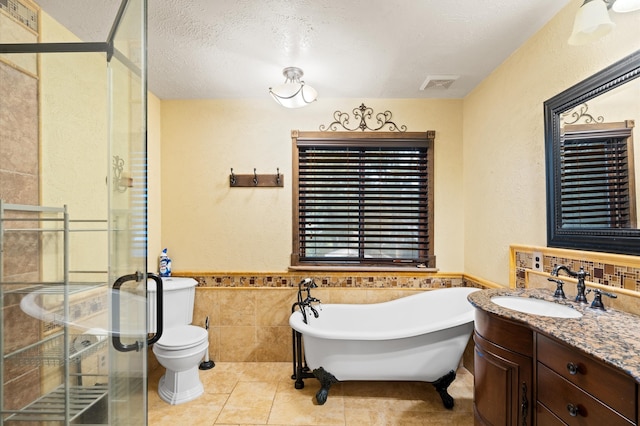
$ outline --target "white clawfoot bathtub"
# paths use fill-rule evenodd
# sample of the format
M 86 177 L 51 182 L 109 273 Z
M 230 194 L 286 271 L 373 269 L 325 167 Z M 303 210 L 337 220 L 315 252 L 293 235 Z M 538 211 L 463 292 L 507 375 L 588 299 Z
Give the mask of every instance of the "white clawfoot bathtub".
M 434 383 L 448 409 L 453 406 L 453 400 L 445 391 L 455 377 L 455 373 L 473 329 L 474 309 L 466 297 L 478 288 L 457 287 L 427 291 L 387 302 L 370 304 L 317 304 L 312 306 L 318 314 L 317 318 L 309 307 L 305 307 L 307 324 L 301 311 L 297 310 L 292 313 L 289 320 L 291 327 L 302 335 L 306 365 L 320 381 L 322 387 L 316 396 L 318 403 L 324 404 L 331 384 L 337 381 L 357 380 L 422 381 Z M 296 377 L 296 388 L 303 388 L 302 377 Z M 294 352 L 296 343 L 294 334 Z

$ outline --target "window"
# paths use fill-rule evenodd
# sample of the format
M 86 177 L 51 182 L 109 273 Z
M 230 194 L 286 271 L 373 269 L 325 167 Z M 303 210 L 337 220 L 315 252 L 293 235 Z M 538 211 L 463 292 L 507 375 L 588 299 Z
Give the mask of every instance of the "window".
M 402 133 L 384 132 L 299 132 L 292 132 L 294 159 L 294 205 L 292 265 L 322 265 L 349 266 L 422 265 L 435 268 L 435 257 L 433 253 L 433 143 L 435 132 L 406 132 Z
M 608 123 L 585 125 L 566 125 L 561 140 L 561 214 L 563 227 L 618 228 L 636 228 L 636 209 L 634 184 L 632 127 L 622 126 L 626 123 Z

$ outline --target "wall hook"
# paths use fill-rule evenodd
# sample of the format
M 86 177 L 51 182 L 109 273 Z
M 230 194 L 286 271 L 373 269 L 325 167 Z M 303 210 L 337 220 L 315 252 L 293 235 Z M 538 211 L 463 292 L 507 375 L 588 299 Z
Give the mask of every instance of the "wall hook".
M 284 187 L 284 175 L 280 173 L 279 167 L 277 170 L 277 174 L 257 174 L 257 168 L 254 167 L 253 174 L 235 174 L 233 168 L 231 168 L 231 173 L 229 177 L 230 187 L 238 188 L 239 187 L 250 187 L 254 188 L 263 187 Z

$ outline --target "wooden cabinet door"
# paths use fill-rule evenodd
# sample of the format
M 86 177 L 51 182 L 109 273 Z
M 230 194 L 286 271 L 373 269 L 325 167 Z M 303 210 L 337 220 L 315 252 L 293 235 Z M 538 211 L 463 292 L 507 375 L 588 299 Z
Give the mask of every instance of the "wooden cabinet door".
M 484 424 L 494 426 L 527 426 L 532 424 L 532 412 L 535 408 L 532 398 L 532 358 L 505 349 L 490 342 L 475 333 L 474 338 L 475 343 L 474 364 L 475 373 L 474 380 L 474 411 L 479 424 Z

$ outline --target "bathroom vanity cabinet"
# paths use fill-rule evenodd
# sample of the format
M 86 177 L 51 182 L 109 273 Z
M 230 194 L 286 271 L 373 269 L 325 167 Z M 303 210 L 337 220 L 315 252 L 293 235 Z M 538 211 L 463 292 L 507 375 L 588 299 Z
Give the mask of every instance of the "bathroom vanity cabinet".
M 474 414 L 477 425 L 534 425 L 637 425 L 638 390 L 636 382 L 633 378 L 569 345 L 539 332 L 533 331 L 527 324 L 509 320 L 482 310 L 477 310 L 474 335 L 475 349 L 475 393 Z
M 498 317 L 482 311 L 476 311 L 474 340 L 475 344 L 474 359 L 474 413 L 477 425 L 532 425 L 531 403 L 533 372 L 533 332 L 527 327 L 501 319 Z

